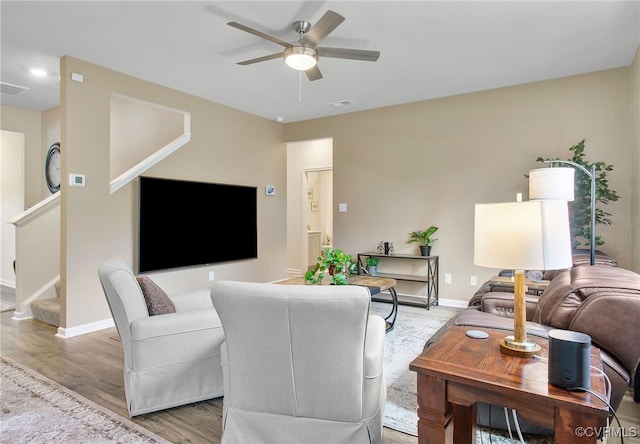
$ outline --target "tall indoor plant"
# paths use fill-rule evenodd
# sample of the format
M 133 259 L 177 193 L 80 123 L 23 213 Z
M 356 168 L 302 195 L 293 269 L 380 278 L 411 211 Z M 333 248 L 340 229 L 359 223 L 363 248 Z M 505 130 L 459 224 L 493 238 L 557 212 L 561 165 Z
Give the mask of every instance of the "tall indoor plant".
M 578 169 L 576 169 L 574 190 L 575 200 L 569 203 L 569 213 L 573 248 L 585 248 L 590 247 L 591 231 L 591 198 L 590 194 L 591 180 Z M 612 201 L 616 201 L 620 198 L 616 191 L 609 189 L 607 174 L 613 170 L 613 166 L 602 161 L 591 163 L 585 159 L 585 139 L 569 148 L 573 155 L 569 160 L 578 164 L 589 170 L 595 165 L 596 179 L 596 202 L 605 205 Z M 597 224 L 612 225 L 611 213 L 606 211 L 600 206 L 596 206 L 595 216 Z M 596 247 L 605 243 L 600 236 L 595 236 Z M 537 157 L 537 162 L 544 162 L 543 157 Z

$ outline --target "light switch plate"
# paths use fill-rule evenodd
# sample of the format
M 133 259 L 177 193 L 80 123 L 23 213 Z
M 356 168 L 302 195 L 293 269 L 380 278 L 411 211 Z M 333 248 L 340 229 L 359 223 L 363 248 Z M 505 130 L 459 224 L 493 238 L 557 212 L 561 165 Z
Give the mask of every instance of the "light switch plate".
M 347 204 L 345 203 L 339 203 L 338 207 L 338 211 L 341 212 L 347 212 Z

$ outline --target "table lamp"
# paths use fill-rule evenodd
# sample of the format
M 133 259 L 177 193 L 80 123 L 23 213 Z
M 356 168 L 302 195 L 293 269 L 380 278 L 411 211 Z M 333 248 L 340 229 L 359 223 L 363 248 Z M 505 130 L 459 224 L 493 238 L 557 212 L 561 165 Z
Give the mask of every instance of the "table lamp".
M 571 267 L 572 263 L 568 208 L 566 201 L 526 201 L 475 205 L 474 264 L 485 267 L 514 270 L 514 335 L 505 337 L 500 344 L 501 352 L 522 357 L 531 357 L 541 349 L 536 343 L 527 340 L 526 330 L 525 279 L 524 270 L 551 270 Z

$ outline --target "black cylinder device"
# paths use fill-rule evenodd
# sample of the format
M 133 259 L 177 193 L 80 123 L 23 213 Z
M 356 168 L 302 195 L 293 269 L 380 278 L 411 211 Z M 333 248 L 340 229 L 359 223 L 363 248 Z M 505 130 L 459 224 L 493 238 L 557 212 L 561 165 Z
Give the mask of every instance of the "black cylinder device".
M 549 339 L 549 357 L 548 361 L 549 383 L 557 386 L 574 389 L 579 388 L 590 389 L 590 362 L 591 338 L 589 335 L 577 332 L 565 330 L 551 330 L 548 335 Z

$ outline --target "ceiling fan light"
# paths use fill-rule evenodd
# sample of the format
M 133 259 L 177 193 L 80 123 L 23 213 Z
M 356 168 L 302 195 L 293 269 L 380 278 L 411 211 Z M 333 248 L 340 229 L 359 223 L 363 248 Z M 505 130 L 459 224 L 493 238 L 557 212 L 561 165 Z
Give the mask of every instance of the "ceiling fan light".
M 303 46 L 293 46 L 285 49 L 284 54 L 284 58 L 287 65 L 296 70 L 305 71 L 313 67 L 317 64 L 317 53 L 315 49 Z

